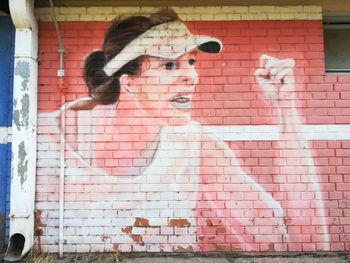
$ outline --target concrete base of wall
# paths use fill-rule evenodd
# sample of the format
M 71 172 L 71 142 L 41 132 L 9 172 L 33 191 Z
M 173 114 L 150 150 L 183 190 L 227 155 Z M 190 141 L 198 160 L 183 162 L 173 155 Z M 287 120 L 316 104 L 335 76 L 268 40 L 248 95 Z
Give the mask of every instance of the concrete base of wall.
M 345 263 L 350 261 L 350 253 L 309 253 L 299 254 L 292 253 L 284 254 L 250 255 L 245 255 L 238 253 L 223 253 L 203 254 L 181 253 L 131 253 L 127 254 L 105 253 L 76 253 L 74 254 L 65 254 L 64 258 L 60 259 L 59 260 L 57 254 L 36 254 L 37 259 L 45 259 L 53 263 L 84 262 L 101 262 L 110 263 L 114 262 L 133 263 L 146 263 L 150 262 L 157 263 L 208 263 L 279 263 L 281 262 L 286 263 L 330 263 Z M 35 258 L 28 258 L 29 262 L 34 262 Z M 0 253 L 0 263 L 2 258 Z

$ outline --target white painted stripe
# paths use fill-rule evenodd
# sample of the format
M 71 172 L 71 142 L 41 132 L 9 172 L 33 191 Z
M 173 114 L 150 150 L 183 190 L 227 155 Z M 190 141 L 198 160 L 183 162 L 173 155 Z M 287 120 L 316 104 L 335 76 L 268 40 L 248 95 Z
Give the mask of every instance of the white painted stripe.
M 0 144 L 6 144 L 11 142 L 11 134 L 12 128 L 10 127 L 0 127 Z
M 281 128 L 282 127 L 274 125 L 256 125 L 252 126 L 239 125 L 235 126 L 203 126 L 204 133 L 214 134 L 218 139 L 226 141 L 251 141 L 274 140 L 280 140 Z M 300 133 L 301 138 L 305 140 L 350 140 L 350 125 L 302 125 Z
M 281 127 L 274 125 L 237 125 L 215 126 L 203 126 L 203 132 L 212 134 L 219 139 L 225 141 L 252 141 L 275 140 L 279 140 L 280 137 Z M 299 133 L 304 140 L 350 140 L 350 125 L 301 125 L 302 131 Z M 11 127 L 0 127 L 0 143 L 11 143 Z

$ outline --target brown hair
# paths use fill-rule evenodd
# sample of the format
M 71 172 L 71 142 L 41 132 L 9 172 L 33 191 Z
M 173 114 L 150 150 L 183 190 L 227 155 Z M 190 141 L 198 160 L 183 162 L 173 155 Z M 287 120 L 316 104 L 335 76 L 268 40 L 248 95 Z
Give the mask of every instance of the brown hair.
M 179 20 L 179 18 L 175 12 L 171 9 L 165 8 L 153 14 L 149 17 L 143 16 L 134 16 L 121 20 L 113 20 L 110 26 L 106 31 L 102 47 L 100 49 L 89 54 L 85 60 L 83 71 L 84 78 L 89 90 L 89 96 L 99 103 L 104 104 L 110 104 L 115 102 L 118 100 L 120 92 L 120 86 L 119 79 L 122 74 L 134 75 L 138 74 L 142 62 L 145 57 L 140 57 L 129 62 L 111 76 L 107 76 L 103 70 L 105 64 L 113 58 L 127 45 L 133 40 L 154 26 L 164 23 Z

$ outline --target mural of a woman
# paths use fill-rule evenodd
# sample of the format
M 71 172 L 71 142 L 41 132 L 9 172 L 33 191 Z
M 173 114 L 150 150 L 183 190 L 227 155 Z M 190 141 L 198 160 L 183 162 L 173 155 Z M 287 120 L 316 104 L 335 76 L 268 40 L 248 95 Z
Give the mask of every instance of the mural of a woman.
M 273 180 L 285 197 L 277 198 L 242 170 L 234 153 L 227 144 L 203 128 L 201 124 L 191 119 L 192 98 L 199 78 L 196 68 L 196 58 L 198 52 L 218 53 L 224 48 L 220 40 L 212 37 L 192 34 L 172 10 L 165 10 L 147 17 L 137 16 L 113 22 L 107 31 L 101 49 L 93 52 L 86 57 L 84 68 L 84 78 L 89 90 L 90 98 L 83 98 L 63 106 L 66 116 L 75 122 L 67 139 L 67 174 L 78 174 L 103 178 L 100 183 L 115 193 L 94 201 L 102 210 L 108 207 L 115 211 L 115 216 L 110 223 L 115 229 L 112 243 L 125 244 L 163 244 L 165 252 L 180 247 L 190 251 L 213 251 L 222 246 L 229 250 L 258 251 L 270 248 L 277 250 L 288 250 L 289 244 L 297 241 L 301 233 L 291 220 L 302 199 L 288 199 L 288 193 L 311 192 L 308 206 L 313 212 L 302 216 L 308 220 L 315 216 L 319 219 L 320 250 L 327 250 L 329 245 L 325 215 L 317 176 L 307 144 L 298 134 L 301 124 L 295 105 L 293 59 L 280 59 L 266 55 L 260 56 L 260 66 L 255 72 L 256 80 L 266 99 L 278 109 L 281 129 L 279 165 L 281 174 Z M 299 189 L 288 185 L 288 176 L 283 167 L 289 152 L 283 153 L 285 148 L 295 150 L 294 165 L 298 167 L 298 175 L 306 186 Z M 243 193 L 243 199 L 230 199 L 232 192 Z M 153 228 L 153 232 L 140 230 L 140 226 Z M 122 193 L 134 193 L 131 197 Z M 247 199 L 248 194 L 254 199 Z

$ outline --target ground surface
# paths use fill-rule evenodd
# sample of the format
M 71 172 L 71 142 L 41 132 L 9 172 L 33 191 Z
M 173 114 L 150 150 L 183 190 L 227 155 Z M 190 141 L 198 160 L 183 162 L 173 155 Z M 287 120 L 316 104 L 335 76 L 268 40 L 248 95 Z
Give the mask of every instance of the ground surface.
M 58 259 L 57 255 L 49 254 L 51 255 L 38 254 L 29 256 L 24 260 L 18 262 L 29 263 L 100 263 L 113 263 L 117 262 L 128 263 L 350 263 L 350 253 L 313 254 L 290 254 L 282 255 L 260 256 L 248 256 L 236 254 L 209 254 L 205 255 L 185 254 L 134 254 L 68 254 L 64 255 L 64 258 Z M 2 255 L 0 255 L 0 262 L 2 263 Z

